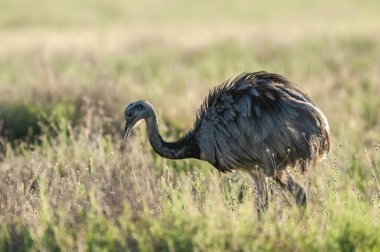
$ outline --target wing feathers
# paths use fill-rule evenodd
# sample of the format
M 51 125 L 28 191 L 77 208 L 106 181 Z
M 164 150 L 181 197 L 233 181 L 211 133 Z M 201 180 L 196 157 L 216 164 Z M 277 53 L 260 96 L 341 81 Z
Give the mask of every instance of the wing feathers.
M 303 170 L 306 165 L 315 161 L 319 153 L 327 152 L 329 145 L 328 124 L 323 114 L 317 109 L 308 96 L 296 89 L 295 85 L 281 76 L 264 72 L 243 73 L 230 82 L 225 83 L 211 90 L 209 95 L 198 112 L 194 128 L 203 159 L 207 160 L 221 171 L 228 171 L 235 168 L 247 169 L 257 164 L 270 173 L 279 165 L 300 165 Z

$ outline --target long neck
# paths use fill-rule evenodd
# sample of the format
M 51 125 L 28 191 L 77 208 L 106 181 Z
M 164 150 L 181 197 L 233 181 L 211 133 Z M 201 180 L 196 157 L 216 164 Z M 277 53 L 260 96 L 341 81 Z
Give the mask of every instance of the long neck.
M 145 119 L 147 127 L 148 134 L 149 140 L 153 149 L 161 156 L 166 158 L 173 159 L 198 158 L 199 158 L 199 148 L 195 142 L 193 133 L 188 133 L 188 135 L 175 142 L 167 142 L 163 140 L 158 130 L 157 116 L 154 110 L 152 109 L 149 114 Z

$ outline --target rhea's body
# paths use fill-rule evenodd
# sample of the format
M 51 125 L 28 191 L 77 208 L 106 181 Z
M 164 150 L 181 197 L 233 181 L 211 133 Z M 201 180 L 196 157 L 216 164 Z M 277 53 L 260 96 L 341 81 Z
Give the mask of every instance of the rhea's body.
M 302 187 L 295 181 L 287 171 L 287 167 L 300 167 L 303 172 L 321 157 L 327 154 L 330 148 L 329 127 L 326 117 L 307 95 L 298 90 L 295 85 L 280 75 L 263 72 L 241 74 L 231 82 L 227 82 L 211 90 L 198 112 L 193 128 L 178 141 L 169 143 L 163 140 L 158 132 L 157 117 L 152 105 L 144 101 L 138 101 L 130 104 L 125 110 L 126 122 L 126 136 L 138 120 L 145 119 L 150 142 L 155 151 L 160 155 L 167 158 L 175 159 L 194 158 L 206 161 L 222 172 L 227 172 L 235 169 L 244 170 L 250 173 L 255 180 L 259 196 L 265 196 L 266 200 L 258 200 L 264 209 L 267 201 L 266 191 L 265 177 L 271 176 L 285 189 L 291 192 L 296 198 L 297 204 L 306 205 L 306 194 Z

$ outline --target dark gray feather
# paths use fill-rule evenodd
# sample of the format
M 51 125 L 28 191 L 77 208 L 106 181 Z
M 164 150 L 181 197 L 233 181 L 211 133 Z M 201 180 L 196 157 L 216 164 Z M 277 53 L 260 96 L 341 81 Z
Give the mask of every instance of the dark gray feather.
M 212 90 L 198 112 L 193 130 L 199 147 L 201 151 L 201 158 L 208 161 L 223 172 L 235 169 L 252 169 L 256 164 L 268 175 L 272 175 L 279 166 L 300 166 L 303 170 L 316 161 L 321 155 L 328 153 L 330 144 L 328 123 L 324 115 L 311 101 L 309 97 L 297 89 L 295 85 L 279 75 L 262 72 L 244 73 L 233 80 L 216 87 Z

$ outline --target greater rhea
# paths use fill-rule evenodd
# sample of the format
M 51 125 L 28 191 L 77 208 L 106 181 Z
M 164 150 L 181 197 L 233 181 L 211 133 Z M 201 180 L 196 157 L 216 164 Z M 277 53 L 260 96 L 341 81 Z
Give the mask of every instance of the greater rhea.
M 229 172 L 235 169 L 246 171 L 252 176 L 256 186 L 256 201 L 259 212 L 268 206 L 268 197 L 267 178 L 271 177 L 284 189 L 290 192 L 299 206 L 306 206 L 307 198 L 305 190 L 289 173 L 288 167 L 299 167 L 303 173 L 320 158 L 328 154 L 330 147 L 329 125 L 325 116 L 306 94 L 302 92 L 291 82 L 281 75 L 262 72 L 245 73 L 212 89 L 197 113 L 193 127 L 185 135 L 175 142 L 167 142 L 163 140 L 159 132 L 156 111 L 149 102 L 140 100 L 129 104 L 125 111 L 125 118 L 126 122 L 124 139 L 139 120 L 145 119 L 149 140 L 153 148 L 160 156 L 171 159 L 180 159 L 193 158 L 203 160 L 208 162 L 221 172 Z

